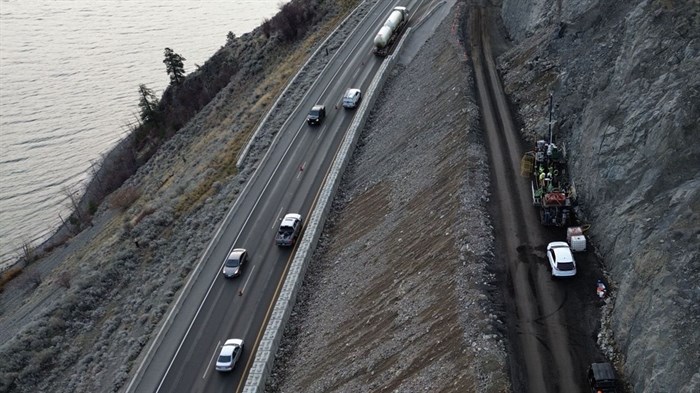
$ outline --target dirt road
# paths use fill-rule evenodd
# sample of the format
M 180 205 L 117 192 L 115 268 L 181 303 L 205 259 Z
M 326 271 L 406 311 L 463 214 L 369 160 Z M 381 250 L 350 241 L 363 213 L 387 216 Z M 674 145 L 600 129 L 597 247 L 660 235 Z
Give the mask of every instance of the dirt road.
M 536 210 L 532 207 L 528 181 L 519 175 L 519 159 L 527 148 L 521 141 L 513 122 L 494 62 L 491 48 L 488 9 L 473 7 L 469 20 L 469 42 L 484 130 L 491 166 L 492 193 L 494 202 L 491 209 L 496 235 L 495 255 L 501 278 L 510 347 L 509 367 L 514 391 L 545 392 L 572 392 L 585 390 L 585 369 L 590 362 L 601 357 L 594 342 L 598 308 L 592 297 L 597 265 L 593 254 L 580 256 L 578 274 L 573 280 L 551 281 L 544 252 L 547 242 L 565 239 L 563 230 L 547 230 L 539 224 Z

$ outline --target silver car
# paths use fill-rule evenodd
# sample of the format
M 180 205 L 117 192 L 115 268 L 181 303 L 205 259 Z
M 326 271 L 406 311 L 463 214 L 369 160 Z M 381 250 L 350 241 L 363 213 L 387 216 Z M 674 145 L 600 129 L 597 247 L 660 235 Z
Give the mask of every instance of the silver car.
M 236 248 L 231 251 L 229 255 L 224 264 L 222 272 L 225 277 L 232 277 L 239 276 L 241 273 L 243 265 L 247 262 L 247 250 L 240 248 Z
M 234 367 L 237 361 L 238 361 L 243 350 L 243 340 L 239 339 L 227 339 L 221 349 L 220 354 L 216 362 L 216 371 L 226 372 L 231 371 Z

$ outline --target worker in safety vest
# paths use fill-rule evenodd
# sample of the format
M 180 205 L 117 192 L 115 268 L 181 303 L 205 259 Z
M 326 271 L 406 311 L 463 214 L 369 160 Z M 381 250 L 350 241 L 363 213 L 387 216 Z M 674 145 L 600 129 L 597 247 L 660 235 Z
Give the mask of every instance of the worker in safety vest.
M 551 182 L 551 184 L 554 184 L 555 180 L 554 174 L 555 172 L 554 167 L 550 165 L 547 169 L 546 178 L 549 178 Z

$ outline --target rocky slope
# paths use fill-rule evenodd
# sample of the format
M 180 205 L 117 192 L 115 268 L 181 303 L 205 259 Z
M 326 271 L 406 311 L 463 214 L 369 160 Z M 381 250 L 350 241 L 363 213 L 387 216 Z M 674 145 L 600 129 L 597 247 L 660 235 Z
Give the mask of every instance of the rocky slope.
M 583 220 L 591 224 L 590 235 L 606 263 L 613 286 L 614 301 L 609 321 L 615 345 L 621 355 L 617 363 L 636 392 L 680 391 L 687 392 L 700 390 L 700 230 L 700 146 L 695 140 L 700 133 L 700 73 L 700 3 L 691 1 L 523 1 L 503 0 L 502 17 L 515 46 L 499 59 L 506 87 L 522 120 L 524 136 L 531 140 L 546 129 L 546 97 L 552 91 L 555 100 L 558 137 L 568 148 L 572 176 L 577 188 Z

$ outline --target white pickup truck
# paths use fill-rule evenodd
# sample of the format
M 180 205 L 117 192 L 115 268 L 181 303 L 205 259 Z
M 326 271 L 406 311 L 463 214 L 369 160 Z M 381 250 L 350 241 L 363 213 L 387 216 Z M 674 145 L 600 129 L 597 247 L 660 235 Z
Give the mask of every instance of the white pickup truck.
M 283 218 L 275 238 L 277 246 L 293 246 L 301 231 L 302 225 L 302 218 L 300 214 L 290 213 Z

